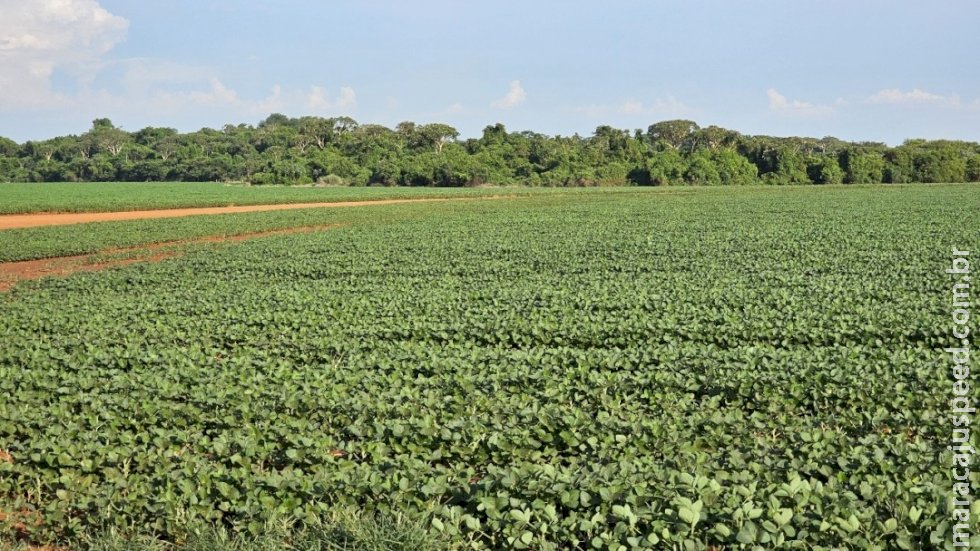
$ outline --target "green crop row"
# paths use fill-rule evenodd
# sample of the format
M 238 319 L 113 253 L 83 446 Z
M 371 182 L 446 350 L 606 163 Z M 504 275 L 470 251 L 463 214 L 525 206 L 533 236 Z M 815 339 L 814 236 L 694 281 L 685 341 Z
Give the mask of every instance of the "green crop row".
M 445 198 L 453 201 L 322 208 L 259 212 L 89 223 L 4 230 L 0 232 L 0 262 L 8 262 L 93 253 L 107 249 L 192 239 L 211 236 L 225 236 L 333 224 L 353 224 L 388 223 L 408 217 L 427 217 L 461 208 L 460 201 L 467 199 L 482 201 L 529 201 L 552 204 L 566 202 L 580 196 L 619 196 L 690 193 L 690 190 L 662 192 L 648 188 L 549 190 L 511 190 L 503 195 L 481 194 L 483 190 L 475 190 L 469 195 L 446 193 Z M 393 192 L 375 199 L 408 198 Z M 121 186 L 125 184 L 70 184 L 74 186 Z M 47 184 L 26 184 L 33 187 L 36 195 Z M 121 209 L 123 204 L 112 202 L 111 208 Z M 166 184 L 171 190 L 184 184 Z M 0 184 L 0 194 L 4 186 L 12 184 Z M 203 184 L 209 187 L 219 187 L 213 184 Z M 59 200 L 72 196 L 59 196 Z
M 0 232 L 0 262 L 7 262 L 93 253 L 107 249 L 186 240 L 211 236 L 229 236 L 306 227 L 339 224 L 357 224 L 388 223 L 408 217 L 418 217 L 454 207 L 443 203 L 407 203 L 361 207 L 320 208 L 167 218 L 89 223 L 5 230 Z
M 950 345 L 948 251 L 980 245 L 980 187 L 947 186 L 863 189 L 720 190 L 690 194 L 575 194 L 515 201 L 480 201 L 428 206 L 385 223 L 353 223 L 325 232 L 262 238 L 158 263 L 20 284 L 0 302 L 0 446 L 14 461 L 0 463 L 0 508 L 36 513 L 41 522 L 24 527 L 37 542 L 56 542 L 92 532 L 133 527 L 176 540 L 187 525 L 204 522 L 248 534 L 285 515 L 312 524 L 338 507 L 422 521 L 430 532 L 477 549 L 882 549 L 941 548 L 950 538 L 949 369 L 942 349 Z
M 523 187 L 440 188 L 426 187 L 337 187 L 253 186 L 200 182 L 102 182 L 98 183 L 0 183 L 0 214 L 43 212 L 91 212 L 245 205 L 320 202 L 367 201 L 373 200 L 464 197 L 482 197 L 500 195 L 552 194 L 560 191 L 552 188 L 536 189 Z

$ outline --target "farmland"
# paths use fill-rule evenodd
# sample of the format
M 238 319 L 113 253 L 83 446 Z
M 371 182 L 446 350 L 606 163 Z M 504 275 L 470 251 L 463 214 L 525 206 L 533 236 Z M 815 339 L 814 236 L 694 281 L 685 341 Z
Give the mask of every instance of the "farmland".
M 329 229 L 195 248 L 178 258 L 19 284 L 0 299 L 0 452 L 0 507 L 9 521 L 5 539 L 58 544 L 108 530 L 141 532 L 180 542 L 193 526 L 215 525 L 258 538 L 269 520 L 284 516 L 311 525 L 341 509 L 409 520 L 448 545 L 488 549 L 931 548 L 950 539 L 949 369 L 942 349 L 951 346 L 948 266 L 951 246 L 980 250 L 980 187 L 972 185 L 549 192 L 501 201 L 467 201 L 105 223 L 0 232 L 0 260 L 19 260 L 206 235 L 326 225 Z M 70 200 L 30 197 L 25 186 L 18 211 L 67 209 Z
M 40 185 L 36 183 L 0 183 L 0 195 L 4 199 L 0 206 L 0 214 L 44 212 L 93 212 L 175 208 L 347 201 L 365 201 L 383 199 L 399 199 L 473 197 L 505 193 L 526 195 L 533 192 L 540 193 L 549 191 L 524 188 L 433 188 L 329 187 L 221 185 L 207 182 L 139 182 L 68 183 L 58 182 Z

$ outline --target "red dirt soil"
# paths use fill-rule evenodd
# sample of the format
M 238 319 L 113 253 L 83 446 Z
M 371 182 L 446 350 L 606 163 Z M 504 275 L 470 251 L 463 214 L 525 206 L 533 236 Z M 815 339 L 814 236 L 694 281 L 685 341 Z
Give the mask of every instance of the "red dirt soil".
M 337 202 L 252 205 L 217 207 L 101 212 L 69 213 L 40 213 L 0 215 L 0 230 L 95 222 L 163 218 L 202 215 L 316 208 L 333 208 L 428 202 L 439 202 L 455 200 L 472 200 L 473 198 L 443 198 L 397 199 Z
M 8 291 L 20 280 L 37 279 L 47 276 L 67 276 L 77 272 L 89 272 L 141 262 L 156 262 L 183 255 L 181 249 L 189 245 L 205 243 L 223 243 L 238 242 L 265 236 L 313 232 L 336 227 L 340 224 L 329 224 L 250 233 L 228 236 L 207 236 L 195 239 L 157 243 L 132 247 L 108 249 L 95 253 L 80 255 L 14 262 L 0 263 L 0 293 Z M 104 259 L 106 255 L 118 255 L 119 258 Z M 6 453 L 0 449 L 0 462 Z

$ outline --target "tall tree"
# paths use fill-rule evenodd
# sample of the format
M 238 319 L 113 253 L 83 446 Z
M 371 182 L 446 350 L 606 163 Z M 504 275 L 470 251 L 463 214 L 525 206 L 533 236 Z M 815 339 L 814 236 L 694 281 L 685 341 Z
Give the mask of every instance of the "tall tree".
M 647 132 L 648 139 L 653 143 L 663 143 L 674 149 L 680 149 L 682 146 L 690 144 L 691 139 L 699 127 L 695 122 L 687 120 L 672 120 L 655 123 L 649 126 Z

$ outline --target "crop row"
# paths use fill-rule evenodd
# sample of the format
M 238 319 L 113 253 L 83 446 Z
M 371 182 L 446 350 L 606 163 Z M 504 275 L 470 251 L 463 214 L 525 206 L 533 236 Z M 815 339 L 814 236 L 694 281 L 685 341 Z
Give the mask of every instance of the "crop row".
M 432 188 L 338 187 L 262 186 L 232 185 L 208 182 L 120 182 L 76 183 L 0 183 L 0 214 L 43 212 L 94 212 L 157 209 L 293 203 L 359 201 L 394 199 L 467 197 L 477 197 L 504 194 L 529 195 L 548 191 L 523 188 Z

